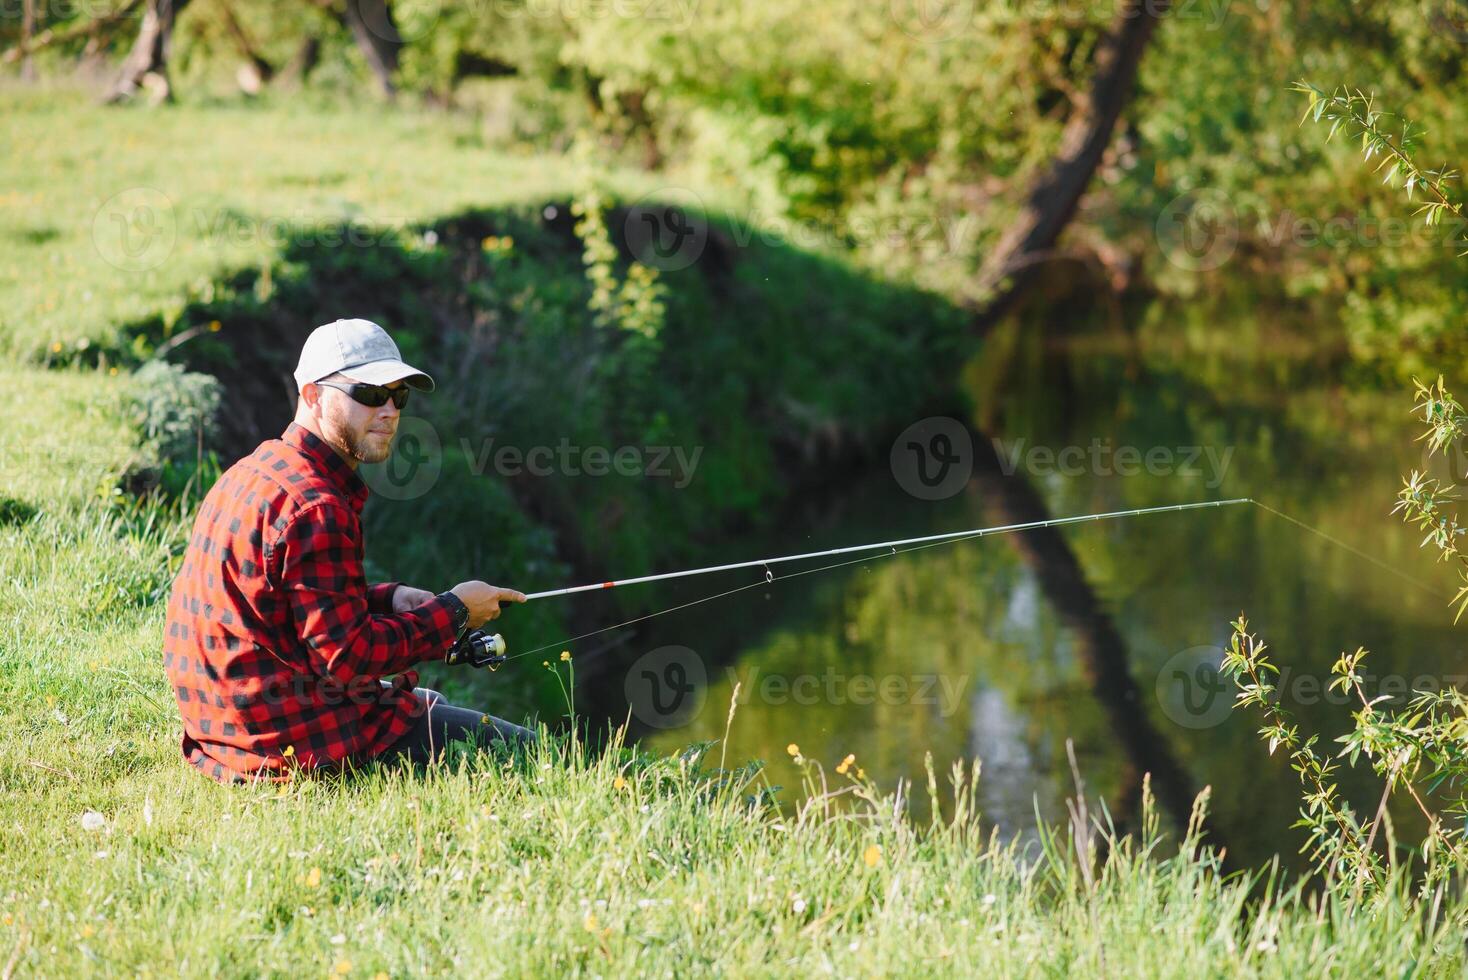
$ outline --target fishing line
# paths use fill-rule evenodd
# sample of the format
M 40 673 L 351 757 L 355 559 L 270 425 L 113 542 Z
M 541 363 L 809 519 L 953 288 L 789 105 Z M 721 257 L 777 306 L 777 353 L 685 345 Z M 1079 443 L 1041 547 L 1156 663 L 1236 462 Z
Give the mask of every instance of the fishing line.
M 948 540 L 919 545 L 900 550 L 894 549 L 888 554 L 868 556 L 780 575 L 768 573 L 765 579 L 650 613 L 619 623 L 514 655 L 506 657 L 506 661 L 533 654 L 591 637 L 603 632 L 618 629 L 658 616 L 677 611 L 764 585 L 797 577 L 906 553 L 958 542 L 969 538 L 954 538 Z M 970 536 L 978 537 L 991 532 L 985 531 Z
M 527 600 L 604 590 L 618 586 L 707 574 L 715 572 L 758 567 L 766 570 L 764 579 L 705 596 L 592 631 L 509 656 L 506 660 L 529 656 L 664 615 L 776 582 L 940 546 L 973 540 L 985 536 L 1086 522 L 1240 504 L 1251 504 L 1307 531 L 1389 573 L 1435 595 L 1444 595 L 1439 590 L 1330 534 L 1253 498 L 1234 498 L 1220 501 L 1210 501 L 1082 515 L 933 535 L 713 566 L 527 594 Z M 884 549 L 886 554 L 865 554 L 861 557 L 777 575 L 768 566 L 858 552 L 876 552 Z
M 686 608 L 778 581 L 949 544 L 976 539 L 985 536 L 1086 522 L 1257 502 L 1247 497 L 1218 501 L 1209 501 L 1081 515 L 931 535 L 685 570 L 527 594 L 527 600 L 604 590 L 617 586 L 700 575 L 721 571 L 760 567 L 765 569 L 765 579 L 647 614 L 616 624 L 506 657 L 506 661 L 528 656 Z M 768 566 L 858 552 L 873 552 L 886 549 L 887 554 L 874 554 L 776 576 Z
M 1320 537 L 1330 543 L 1434 595 L 1445 598 L 1447 596 L 1436 588 L 1319 529 L 1254 499 L 1254 504 L 1262 509 Z

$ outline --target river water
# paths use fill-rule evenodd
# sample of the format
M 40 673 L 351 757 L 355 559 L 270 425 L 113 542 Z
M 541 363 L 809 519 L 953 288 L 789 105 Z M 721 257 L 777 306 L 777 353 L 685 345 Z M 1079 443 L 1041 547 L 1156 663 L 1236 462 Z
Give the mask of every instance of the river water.
M 1468 662 L 1446 601 L 1456 583 L 1390 510 L 1403 474 L 1425 463 L 1405 386 L 1362 383 L 1338 352 L 1311 349 L 1283 316 L 1170 320 L 1169 310 L 1151 308 L 1126 326 L 1058 340 L 1020 326 L 993 339 L 964 375 L 968 404 L 954 421 L 916 420 L 886 465 L 796 502 L 773 532 L 722 549 L 719 560 L 732 560 L 1029 520 L 1239 497 L 1255 498 L 1320 533 L 1252 505 L 1135 517 L 968 541 L 864 560 L 815 574 L 743 572 L 685 581 L 665 591 L 666 606 L 745 586 L 742 591 L 658 617 L 637 633 L 624 691 L 643 744 L 664 752 L 723 736 L 735 683 L 741 692 L 726 751 L 729 760 L 763 759 L 787 803 L 797 798 L 800 779 L 787 745 L 833 769 L 846 754 L 885 789 L 910 781 L 915 814 L 927 816 L 924 758 L 931 755 L 943 791 L 952 764 L 983 760 L 978 795 L 984 818 L 1007 836 L 1032 834 L 1037 819 L 1059 821 L 1075 788 L 1065 746 L 1071 741 L 1087 794 L 1126 821 L 1134 815 L 1141 772 L 1151 772 L 1158 796 L 1176 812 L 1204 785 L 1211 787 L 1209 830 L 1242 863 L 1278 854 L 1297 865 L 1299 789 L 1293 771 L 1258 740 L 1259 715 L 1230 711 L 1231 691 L 1216 670 L 1234 619 L 1244 612 L 1281 665 L 1284 704 L 1327 744 L 1350 726 L 1349 709 L 1328 689 L 1331 665 L 1343 650 L 1367 647 L 1368 686 L 1387 694 L 1468 681 Z M 1374 777 L 1345 769 L 1341 786 L 1360 809 L 1375 807 Z

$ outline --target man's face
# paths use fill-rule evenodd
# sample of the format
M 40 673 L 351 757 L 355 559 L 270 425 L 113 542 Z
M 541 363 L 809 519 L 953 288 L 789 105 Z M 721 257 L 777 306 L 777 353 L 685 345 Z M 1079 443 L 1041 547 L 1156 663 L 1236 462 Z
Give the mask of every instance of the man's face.
M 318 387 L 317 415 L 323 437 L 349 459 L 361 463 L 377 463 L 388 459 L 401 412 L 390 399 L 378 407 L 369 407 L 358 402 L 344 391 L 322 385 Z M 323 380 L 351 384 L 356 380 L 339 374 Z M 405 383 L 398 381 L 385 386 L 394 391 L 403 387 Z

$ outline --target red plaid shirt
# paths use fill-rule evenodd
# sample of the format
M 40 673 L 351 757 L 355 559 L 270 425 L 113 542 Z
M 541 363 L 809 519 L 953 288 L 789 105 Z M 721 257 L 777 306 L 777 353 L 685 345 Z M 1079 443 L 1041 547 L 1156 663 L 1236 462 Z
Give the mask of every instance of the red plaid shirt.
M 164 665 L 183 720 L 182 752 L 192 764 L 220 782 L 284 779 L 290 766 L 312 769 L 377 755 L 406 733 L 422 710 L 412 665 L 442 658 L 455 639 L 456 603 L 442 595 L 406 613 L 391 613 L 392 582 L 368 586 L 363 573 L 360 514 L 369 491 L 359 475 L 321 439 L 293 421 L 280 439 L 268 440 L 225 472 L 203 500 L 169 601 L 164 640 Z M 390 687 L 380 679 L 399 673 Z

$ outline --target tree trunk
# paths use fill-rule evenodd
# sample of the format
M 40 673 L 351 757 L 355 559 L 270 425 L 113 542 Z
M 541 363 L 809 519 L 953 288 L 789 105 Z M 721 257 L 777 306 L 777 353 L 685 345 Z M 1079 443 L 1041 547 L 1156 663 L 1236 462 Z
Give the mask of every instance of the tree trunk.
M 35 76 L 34 65 L 30 57 L 30 47 L 35 30 L 36 16 L 35 0 L 24 0 L 22 14 L 21 34 L 19 48 L 21 58 L 20 77 L 26 81 L 33 81 Z
M 312 35 L 305 38 L 296 52 L 278 75 L 277 84 L 281 87 L 288 88 L 302 84 L 318 62 L 320 53 L 320 39 Z
M 221 6 L 226 30 L 246 60 L 237 73 L 237 84 L 246 95 L 257 95 L 275 75 L 275 68 L 258 51 L 251 37 L 237 17 L 230 2 L 223 2 Z
M 124 63 L 120 74 L 106 98 L 107 102 L 118 102 L 131 98 L 141 86 L 149 89 L 154 103 L 172 99 L 172 91 L 167 76 L 167 63 L 176 16 L 188 5 L 189 0 L 148 0 L 136 40 Z
M 1113 733 L 1124 763 L 1120 796 L 1109 810 L 1121 822 L 1134 815 L 1141 793 L 1143 775 L 1150 772 L 1157 797 L 1165 805 L 1180 831 L 1186 827 L 1198 788 L 1172 749 L 1167 738 L 1152 725 L 1145 711 L 1145 698 L 1132 676 L 1126 643 L 1087 579 L 1079 560 L 1059 530 L 1053 527 L 1036 527 L 1013 533 L 1008 539 L 1025 565 L 1031 570 L 1050 605 L 1071 635 L 1082 672 Z M 975 433 L 974 479 L 996 524 L 1039 523 L 1051 517 L 1035 488 L 1022 476 L 1008 475 L 988 433 Z M 1223 845 L 1218 830 L 1210 828 L 1213 845 Z
M 1091 88 L 1076 106 L 1063 131 L 1055 160 L 1031 187 L 1024 209 L 986 258 L 973 291 L 977 328 L 982 331 L 992 325 L 1010 306 L 1037 267 L 1051 256 L 1057 239 L 1075 213 L 1078 202 L 1100 162 L 1121 112 L 1130 99 L 1142 55 L 1160 19 L 1168 13 L 1171 0 L 1126 0 L 1097 50 Z
M 392 16 L 387 0 L 346 0 L 343 18 L 351 30 L 357 45 L 374 76 L 382 94 L 389 99 L 395 96 L 394 74 L 398 65 L 398 54 L 403 43 Z

